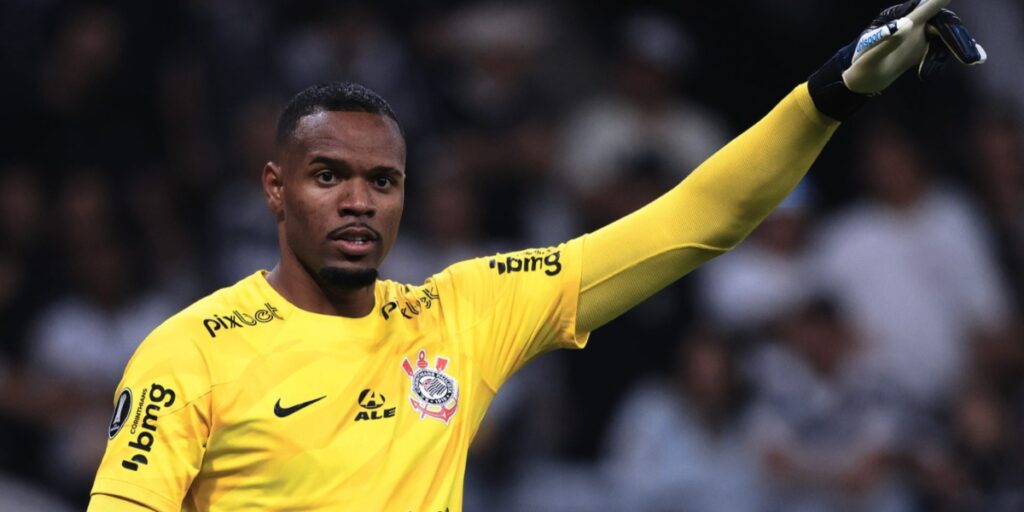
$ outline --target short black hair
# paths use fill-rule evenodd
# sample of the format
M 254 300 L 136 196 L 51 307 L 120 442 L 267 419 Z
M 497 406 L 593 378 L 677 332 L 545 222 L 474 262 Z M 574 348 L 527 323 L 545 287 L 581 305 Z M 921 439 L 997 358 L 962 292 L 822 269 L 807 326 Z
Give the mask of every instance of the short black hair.
M 276 138 L 278 144 L 285 142 L 294 132 L 300 119 L 307 116 L 326 111 L 361 112 L 383 115 L 390 118 L 401 127 L 391 106 L 377 93 L 365 86 L 350 82 L 329 82 L 311 86 L 296 94 L 289 102 L 278 120 Z

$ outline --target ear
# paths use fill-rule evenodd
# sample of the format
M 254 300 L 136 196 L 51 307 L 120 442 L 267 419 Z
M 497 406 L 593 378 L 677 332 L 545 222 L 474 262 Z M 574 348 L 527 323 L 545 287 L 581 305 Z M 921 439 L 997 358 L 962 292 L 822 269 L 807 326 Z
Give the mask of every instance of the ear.
M 283 220 L 284 216 L 283 198 L 284 178 L 281 166 L 272 161 L 266 163 L 263 169 L 261 179 L 268 207 L 278 221 Z

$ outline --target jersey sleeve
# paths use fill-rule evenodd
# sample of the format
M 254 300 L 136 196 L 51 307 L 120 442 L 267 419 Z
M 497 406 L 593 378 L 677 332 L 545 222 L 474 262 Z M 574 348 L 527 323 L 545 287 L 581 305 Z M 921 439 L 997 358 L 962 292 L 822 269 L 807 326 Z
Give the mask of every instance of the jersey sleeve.
M 457 263 L 431 279 L 439 292 L 450 335 L 460 337 L 462 346 L 480 367 L 484 380 L 496 391 L 506 379 L 528 361 L 542 353 L 559 348 L 583 348 L 589 334 L 577 332 L 576 322 L 582 255 L 582 241 L 578 239 L 550 248 L 525 250 Z
M 108 433 L 108 444 L 91 492 L 94 500 L 99 496 L 112 496 L 140 504 L 158 511 L 179 511 L 186 493 L 201 465 L 210 430 L 209 371 L 203 354 L 194 342 L 168 325 L 171 321 L 159 328 L 142 343 L 128 365 L 114 397 L 114 410 Z
M 93 494 L 87 508 L 87 512 L 152 512 L 154 509 L 145 506 L 141 504 L 118 497 L 104 494 Z
M 840 124 L 816 110 L 806 84 L 802 84 L 781 101 L 769 114 L 706 161 L 677 186 L 645 207 L 585 237 L 585 254 L 581 282 L 579 328 L 586 331 L 598 328 L 714 257 L 734 248 L 786 197 L 805 175 Z

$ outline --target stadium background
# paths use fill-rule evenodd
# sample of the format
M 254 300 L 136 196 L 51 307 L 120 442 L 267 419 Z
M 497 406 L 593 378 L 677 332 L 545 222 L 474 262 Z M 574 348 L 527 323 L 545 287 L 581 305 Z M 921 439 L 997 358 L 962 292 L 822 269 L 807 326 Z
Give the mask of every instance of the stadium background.
M 391 101 L 407 132 L 410 150 L 407 207 L 399 243 L 383 275 L 416 281 L 460 258 L 558 242 L 603 224 L 649 201 L 768 110 L 889 3 L 797 0 L 597 4 L 577 3 L 200 1 L 87 3 L 52 0 L 5 0 L 0 6 L 1 117 L 0 162 L 0 510 L 82 508 L 104 441 L 114 387 L 136 343 L 161 320 L 202 295 L 274 262 L 276 236 L 257 179 L 271 152 L 275 117 L 289 96 L 313 82 L 348 79 L 369 85 Z M 796 195 L 744 247 L 688 277 L 594 335 L 587 351 L 545 355 L 512 381 L 496 401 L 470 458 L 467 510 L 1024 510 L 1024 468 L 1021 321 L 1024 266 L 1024 41 L 1024 8 L 1016 0 L 985 0 L 954 5 L 990 53 L 991 64 L 968 72 L 954 66 L 933 84 L 904 79 L 840 130 Z

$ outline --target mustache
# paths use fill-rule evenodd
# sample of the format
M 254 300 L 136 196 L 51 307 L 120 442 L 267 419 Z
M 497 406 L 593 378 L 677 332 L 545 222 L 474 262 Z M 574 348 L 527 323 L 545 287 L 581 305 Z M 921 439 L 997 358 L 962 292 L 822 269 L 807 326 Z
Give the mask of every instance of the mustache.
M 330 240 L 337 240 L 341 238 L 343 231 L 354 228 L 363 229 L 369 231 L 373 236 L 376 241 L 381 239 L 380 233 L 369 225 L 363 222 L 353 222 L 341 226 L 330 231 L 326 237 Z

